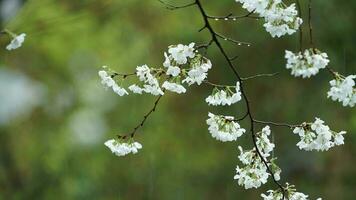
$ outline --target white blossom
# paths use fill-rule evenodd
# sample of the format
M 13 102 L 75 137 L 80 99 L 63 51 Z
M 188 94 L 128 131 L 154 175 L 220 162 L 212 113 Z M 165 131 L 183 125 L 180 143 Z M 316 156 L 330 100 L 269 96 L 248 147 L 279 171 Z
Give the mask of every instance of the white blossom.
M 187 92 L 186 91 L 186 90 L 183 86 L 179 84 L 166 81 L 165 81 L 162 86 L 164 88 L 168 90 L 179 94 Z
M 356 75 L 350 75 L 345 78 L 337 74 L 335 79 L 331 81 L 330 82 L 331 87 L 327 94 L 329 99 L 330 98 L 334 101 L 342 102 L 342 106 L 347 106 L 354 107 L 354 106 L 356 102 L 356 89 L 354 88 L 355 84 L 354 78 L 355 80 L 356 76 Z
M 285 189 L 285 195 L 282 199 L 283 195 L 280 189 L 276 190 L 268 190 L 266 194 L 261 194 L 262 199 L 265 200 L 309 200 L 308 195 L 306 195 L 300 192 L 297 192 L 294 185 L 289 185 L 287 182 L 287 186 Z M 323 200 L 320 198 L 316 199 L 319 200 Z
M 194 47 L 195 43 L 190 43 L 188 46 L 186 45 L 179 44 L 170 46 L 168 50 L 168 53 L 172 56 L 173 60 L 177 62 L 177 64 L 186 64 L 188 60 L 188 58 L 194 58 L 195 54 L 194 51 Z
M 302 19 L 298 17 L 298 13 L 296 9 L 295 8 L 295 4 L 292 4 L 286 8 L 282 7 L 280 3 L 278 4 L 274 3 L 272 6 L 261 15 L 265 18 L 266 24 L 265 22 L 264 26 L 266 29 L 266 31 L 270 33 L 272 37 L 280 37 L 286 34 L 290 35 L 296 32 L 299 28 L 302 23 Z
M 236 2 L 239 2 L 243 4 L 242 7 L 250 12 L 262 13 L 265 12 L 266 9 L 269 4 L 269 1 L 267 0 L 236 0 Z
M 135 84 L 132 85 L 127 88 L 130 90 L 134 93 L 138 94 L 142 94 L 143 90 L 144 89 Z
M 164 53 L 165 59 L 165 60 L 163 64 L 164 67 L 167 68 L 166 74 L 175 77 L 179 75 L 181 71 L 179 67 L 178 66 L 174 66 L 174 61 L 172 55 L 170 55 L 168 56 L 166 52 Z
M 242 167 L 241 167 L 237 165 L 236 170 L 236 174 L 233 178 L 238 181 L 239 186 L 244 186 L 245 189 L 256 188 L 260 187 L 263 184 L 267 183 L 268 178 L 270 174 L 267 172 L 267 168 L 260 158 L 257 154 L 255 149 L 254 149 L 247 151 L 243 151 L 242 147 L 240 146 L 239 145 L 240 154 L 238 158 L 242 162 L 244 166 Z
M 143 66 L 137 66 L 136 69 L 136 74 L 139 79 L 139 80 L 143 82 L 143 86 L 142 91 L 149 93 L 156 96 L 161 95 L 165 94 L 164 93 L 161 89 L 159 85 L 159 83 L 156 77 L 151 73 L 151 69 L 146 65 L 141 65 Z M 138 89 L 137 87 L 134 89 Z
M 123 88 L 117 85 L 117 84 L 113 78 L 104 70 L 100 70 L 98 73 L 101 80 L 102 86 L 103 84 L 106 89 L 108 88 L 112 88 L 113 91 L 120 96 L 128 95 L 128 92 Z M 105 67 L 106 66 L 102 67 L 105 68 Z
M 188 76 L 183 80 L 183 83 L 188 83 L 188 85 L 191 85 L 195 83 L 199 85 L 207 78 L 207 73 L 209 69 L 211 69 L 212 66 L 211 61 L 203 57 L 195 57 L 197 58 L 193 59 L 191 64 L 191 68 L 188 72 Z
M 264 18 L 265 22 L 264 26 L 266 29 L 266 31 L 270 33 L 272 37 L 280 37 L 287 34 L 291 35 L 297 31 L 302 23 L 302 19 L 298 17 L 298 12 L 295 7 L 295 4 L 291 4 L 290 6 L 286 6 L 281 0 L 236 0 L 236 2 L 242 3 L 242 7 L 246 9 L 250 12 L 256 12 L 259 16 Z
M 25 40 L 26 34 L 24 33 L 21 34 L 13 37 L 13 38 L 10 43 L 10 45 L 9 43 L 6 47 L 6 49 L 10 51 L 11 50 L 17 49 L 18 48 L 22 46 L 22 44 Z
M 286 68 L 291 70 L 291 74 L 295 76 L 295 77 L 299 77 L 300 76 L 304 78 L 308 78 L 312 76 L 318 74 L 319 70 L 325 68 L 328 64 L 329 62 L 328 55 L 316 49 L 306 49 L 303 54 L 300 52 L 294 54 L 293 52 L 289 51 L 285 51 L 285 57 L 287 60 Z
M 225 90 L 220 90 L 216 88 L 214 88 L 213 93 L 204 100 L 210 105 L 215 105 L 213 106 L 222 105 L 231 105 L 241 100 L 240 84 L 241 83 L 237 82 L 235 88 L 235 92 L 232 91 L 229 86 L 224 89 Z
M 336 145 L 340 145 L 344 144 L 344 139 L 343 135 L 347 133 L 345 131 L 337 132 L 330 130 L 329 126 L 325 125 L 323 121 L 321 119 L 317 118 L 314 122 L 309 124 L 304 122 L 300 127 L 296 127 L 293 131 L 294 134 L 298 134 L 299 135 L 301 140 L 297 143 L 297 146 L 301 149 L 308 151 L 316 150 L 319 151 L 326 151 L 335 146 Z
M 271 133 L 270 127 L 269 126 L 265 126 L 267 127 L 264 127 L 260 133 L 260 134 L 257 139 L 256 143 L 259 149 L 263 155 L 265 157 L 266 157 L 270 156 L 270 152 L 272 152 L 275 146 L 273 143 L 271 143 L 268 137 Z
M 114 139 L 110 139 L 112 140 L 109 140 L 104 143 L 112 152 L 113 153 L 118 156 L 124 156 L 130 153 L 136 154 L 138 151 L 138 150 L 142 148 L 142 146 L 140 143 L 136 142 L 125 143 L 121 143 L 118 141 Z
M 267 169 L 266 164 L 265 164 L 256 150 L 256 148 L 246 151 L 243 150 L 241 146 L 239 146 L 240 155 L 238 157 L 244 167 L 238 166 L 236 168 L 236 174 L 233 178 L 238 180 L 238 184 L 245 187 L 245 189 L 253 188 L 257 188 L 266 183 L 270 174 Z M 256 144 L 261 155 L 266 162 L 269 156 L 270 158 L 270 152 L 272 152 L 275 146 L 268 138 L 271 133 L 269 126 L 267 126 L 262 129 L 262 131 L 255 134 L 257 137 Z M 275 164 L 275 158 L 271 158 L 267 164 L 272 171 L 275 180 L 279 180 L 280 178 L 281 169 Z
M 207 121 L 206 121 L 209 127 L 208 129 L 212 136 L 214 138 L 218 140 L 223 142 L 232 141 L 236 141 L 238 137 L 240 137 L 246 130 L 240 127 L 238 123 L 234 121 L 234 117 L 228 116 L 223 116 L 215 115 L 211 113 L 208 114 L 209 118 Z
M 179 75 L 181 71 L 179 67 L 173 66 L 169 66 L 171 67 L 168 67 L 166 74 L 169 75 L 173 76 L 174 77 L 178 76 Z

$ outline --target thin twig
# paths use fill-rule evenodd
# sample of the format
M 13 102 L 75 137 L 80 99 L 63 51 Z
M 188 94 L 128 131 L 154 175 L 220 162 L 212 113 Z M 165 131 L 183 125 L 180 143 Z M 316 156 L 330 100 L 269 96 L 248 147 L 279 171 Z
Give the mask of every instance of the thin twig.
M 280 126 L 287 127 L 292 129 L 293 128 L 301 126 L 299 125 L 293 125 L 285 123 L 279 123 L 273 122 L 263 121 L 255 119 L 253 121 L 256 123 L 269 125 Z
M 209 80 L 204 80 L 203 83 L 211 86 L 223 88 L 228 87 L 235 87 L 237 86 L 224 85 L 220 84 L 216 84 L 208 81 Z
M 264 74 L 259 74 L 251 76 L 244 78 L 240 78 L 244 81 L 260 77 L 271 77 L 279 74 L 281 72 L 274 72 L 276 73 Z
M 202 49 L 207 49 L 213 42 L 213 40 L 211 40 L 207 43 L 198 45 L 194 48 L 197 50 L 198 49 L 204 48 Z
M 238 55 L 235 56 L 231 57 L 230 56 L 229 60 L 232 61 L 237 59 L 238 57 Z
M 235 16 L 232 14 L 231 13 L 225 16 L 207 16 L 208 19 L 221 20 L 232 20 L 236 21 L 238 19 L 246 18 L 257 19 L 261 19 L 261 17 L 257 16 L 253 16 L 254 11 L 253 11 L 251 12 L 250 12 L 244 15 L 236 16 Z
M 180 9 L 182 8 L 186 8 L 194 5 L 197 3 L 193 2 L 185 5 L 180 6 L 176 6 L 162 0 L 157 0 L 160 2 L 165 5 L 167 9 L 172 10 Z
M 222 35 L 222 34 L 215 32 L 213 33 L 220 38 L 224 39 L 223 40 L 231 42 L 240 46 L 240 45 L 244 45 L 251 46 L 251 44 L 247 42 L 243 42 L 232 39 Z
M 134 128 L 131 132 L 125 135 L 118 135 L 118 138 L 123 139 L 127 139 L 125 138 L 129 137 L 133 138 L 135 135 L 138 129 L 144 125 L 147 119 L 156 109 L 159 102 L 163 95 L 159 95 L 155 102 L 154 101 L 154 105 L 149 111 L 145 116 L 144 114 L 143 120 L 135 127 Z M 163 92 L 165 91 L 164 89 Z

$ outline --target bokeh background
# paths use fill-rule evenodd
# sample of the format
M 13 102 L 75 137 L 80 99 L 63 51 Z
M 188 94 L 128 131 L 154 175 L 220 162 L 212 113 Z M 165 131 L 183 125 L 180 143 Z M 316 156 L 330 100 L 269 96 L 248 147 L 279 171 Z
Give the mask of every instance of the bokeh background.
M 156 0 L 0 0 L 1 29 L 7 28 L 17 33 L 25 32 L 27 37 L 23 47 L 11 52 L 4 50 L 10 39 L 6 36 L 0 36 L 0 199 L 215 199 L 259 199 L 260 193 L 276 187 L 271 183 L 257 189 L 245 190 L 233 180 L 238 154 L 237 146 L 251 147 L 251 137 L 247 134 L 234 143 L 221 143 L 213 139 L 208 132 L 205 122 L 208 112 L 237 116 L 244 113 L 242 103 L 232 107 L 210 107 L 203 101 L 212 88 L 192 86 L 184 95 L 166 94 L 156 111 L 139 132 L 136 139 L 145 146 L 138 154 L 121 157 L 114 156 L 102 143 L 116 134 L 130 131 L 152 106 L 155 98 L 148 95 L 119 97 L 101 87 L 97 72 L 103 64 L 121 72 L 133 72 L 137 65 L 160 66 L 164 60 L 163 53 L 168 45 L 180 43 L 203 43 L 209 40 L 207 32 L 196 32 L 203 24 L 199 13 L 195 7 L 174 11 L 167 10 Z M 262 26 L 262 21 L 246 19 L 234 22 L 212 21 L 214 27 L 220 32 L 235 39 L 252 43 L 251 47 L 224 44 L 231 55 L 240 55 L 236 62 L 240 73 L 245 77 L 259 73 L 281 72 L 278 76 L 254 79 L 246 83 L 247 92 L 252 104 L 252 111 L 257 119 L 296 124 L 305 121 L 313 121 L 315 116 L 320 117 L 335 130 L 347 130 L 346 144 L 321 153 L 300 151 L 295 145 L 299 139 L 290 129 L 273 127 L 273 139 L 277 146 L 274 153 L 282 170 L 282 180 L 296 185 L 298 189 L 314 198 L 352 200 L 356 198 L 356 134 L 356 115 L 354 108 L 345 108 L 325 97 L 332 77 L 324 70 L 315 77 L 308 79 L 293 78 L 285 68 L 284 49 L 298 50 L 298 34 L 273 40 Z M 356 12 L 356 1 L 340 0 L 313 0 L 313 20 L 316 46 L 328 53 L 331 60 L 330 66 L 344 75 L 356 73 Z M 233 84 L 236 80 L 214 45 L 207 52 L 214 66 L 209 75 L 209 80 L 224 84 Z M 241 14 L 246 12 L 232 0 L 202 0 L 210 15 Z M 306 1 L 302 0 L 303 11 L 306 11 Z M 304 47 L 309 47 L 306 33 Z M 171 3 L 183 4 L 190 1 L 177 1 Z

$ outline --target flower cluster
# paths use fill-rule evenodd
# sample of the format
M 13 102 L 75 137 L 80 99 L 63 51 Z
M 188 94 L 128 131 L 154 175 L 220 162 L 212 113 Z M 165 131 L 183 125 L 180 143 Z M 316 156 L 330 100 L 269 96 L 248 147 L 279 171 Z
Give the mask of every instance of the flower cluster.
M 112 139 L 110 140 L 109 140 L 104 143 L 112 152 L 113 153 L 118 156 L 124 156 L 130 153 L 136 154 L 138 151 L 138 150 L 142 148 L 142 146 L 140 143 L 136 142 L 132 142 L 132 141 L 127 143 L 121 142 L 117 140 L 113 139 Z
M 336 78 L 330 82 L 331 87 L 327 94 L 329 99 L 330 98 L 334 101 L 342 102 L 343 106 L 348 106 L 352 107 L 355 105 L 356 101 L 356 89 L 354 88 L 355 84 L 356 75 L 350 75 L 346 77 L 342 77 L 341 75 L 337 74 L 336 73 Z
M 297 143 L 297 146 L 301 149 L 308 151 L 314 150 L 321 151 L 326 151 L 335 146 L 344 144 L 344 139 L 343 135 L 347 133 L 345 131 L 337 132 L 330 130 L 329 126 L 323 124 L 325 122 L 318 118 L 316 118 L 316 120 L 312 123 L 303 123 L 300 127 L 296 127 L 293 131 L 294 134 L 298 134 L 302 140 Z
M 171 79 L 178 85 L 168 85 L 169 88 L 173 87 L 175 91 L 178 90 L 176 86 L 181 84 L 180 80 L 183 79 L 181 83 L 186 83 L 189 85 L 196 83 L 199 85 L 207 78 L 207 73 L 210 68 L 212 67 L 211 61 L 198 54 L 194 53 L 194 48 L 195 44 L 193 43 L 187 45 L 177 44 L 179 45 L 173 45 L 169 46 L 168 53 L 164 52 L 165 60 L 163 66 L 167 69 L 166 74 L 172 77 Z M 184 90 L 179 86 L 178 93 Z M 189 64 L 189 68 L 184 68 L 184 65 L 186 65 Z
M 6 47 L 6 49 L 10 51 L 11 50 L 17 49 L 18 48 L 22 46 L 22 44 L 25 40 L 26 35 L 27 34 L 23 33 L 19 35 L 16 35 L 12 33 L 9 33 L 12 37 L 13 38 L 10 43 Z
M 319 70 L 325 68 L 328 64 L 329 62 L 328 55 L 316 49 L 307 49 L 303 52 L 305 53 L 300 52 L 296 53 L 296 54 L 290 51 L 285 51 L 285 57 L 287 60 L 286 68 L 291 70 L 291 74 L 297 77 L 309 78 L 310 77 L 317 74 Z
M 186 72 L 185 70 L 184 72 L 186 76 L 186 77 L 183 81 L 183 83 L 188 83 L 186 84 L 191 85 L 195 83 L 198 85 L 199 85 L 206 79 L 208 74 L 207 73 L 212 67 L 210 60 L 199 55 L 200 56 L 197 56 L 191 61 L 190 66 L 191 68 Z
M 237 82 L 236 85 L 237 86 L 227 86 L 222 90 L 220 90 L 216 87 L 214 87 L 212 94 L 205 99 L 206 102 L 210 105 L 215 105 L 213 106 L 222 105 L 230 105 L 235 103 L 241 100 L 240 83 L 241 82 Z M 232 91 L 231 88 L 235 88 L 235 91 Z
M 214 138 L 223 142 L 230 141 L 236 141 L 238 137 L 240 137 L 246 130 L 240 127 L 238 123 L 234 121 L 234 117 L 228 116 L 223 116 L 215 115 L 211 113 L 208 114 L 209 117 L 210 118 L 206 121 L 209 127 L 208 129 L 212 136 Z
M 101 83 L 103 84 L 106 89 L 111 88 L 112 88 L 113 91 L 120 96 L 128 95 L 128 92 L 123 88 L 119 86 L 118 85 L 113 78 L 114 75 L 109 75 L 107 71 L 103 70 L 102 70 L 98 72 L 98 73 L 101 79 Z M 107 66 L 102 67 L 105 69 L 106 67 Z
M 138 66 L 136 68 L 136 72 L 131 74 L 120 74 L 112 71 L 112 70 L 105 66 L 98 73 L 105 88 L 111 88 L 116 93 L 121 96 L 127 95 L 129 94 L 124 87 L 121 87 L 123 81 L 128 77 L 136 76 L 138 80 L 137 82 L 128 86 L 128 90 L 136 94 L 140 94 L 147 93 L 155 96 L 164 95 L 165 90 L 180 94 L 186 92 L 186 88 L 182 85 L 187 82 L 187 85 L 191 85 L 195 83 L 199 85 L 207 78 L 208 71 L 212 66 L 210 60 L 197 53 L 197 52 L 194 48 L 195 44 L 192 43 L 188 45 L 177 44 L 179 45 L 169 45 L 168 52 L 164 52 L 165 60 L 162 68 L 151 68 L 146 65 Z M 116 155 L 121 156 L 131 153 L 136 153 L 142 146 L 138 142 L 128 143 L 122 143 L 115 140 L 110 140 L 105 143 Z M 236 140 L 245 130 L 240 128 L 238 124 L 234 125 L 224 125 L 222 129 L 227 132 L 224 137 L 222 135 L 218 136 L 220 140 L 227 141 Z M 117 84 L 117 80 L 121 82 L 120 86 Z M 220 135 L 223 132 L 219 132 Z
M 159 82 L 156 76 L 160 76 L 162 72 L 159 70 L 149 68 L 147 65 L 141 65 L 143 66 L 138 66 L 136 69 L 136 74 L 140 81 L 141 81 L 142 85 L 141 87 L 136 85 L 136 84 L 129 86 L 129 88 L 133 93 L 142 94 L 142 92 L 148 93 L 156 96 L 161 95 L 165 94 L 164 93 L 160 87 Z
M 256 188 L 260 187 L 261 185 L 266 183 L 270 174 L 267 172 L 267 168 L 258 156 L 255 149 L 253 149 L 249 151 L 243 151 L 242 147 L 240 146 L 239 145 L 240 154 L 238 157 L 240 161 L 244 164 L 244 168 L 240 168 L 237 164 L 236 170 L 236 174 L 233 179 L 237 179 L 240 186 L 244 186 L 245 189 Z
M 308 195 L 306 195 L 300 192 L 297 192 L 294 185 L 290 185 L 287 183 L 286 183 L 287 185 L 285 189 L 285 194 L 287 195 L 283 198 L 282 199 L 283 195 L 280 189 L 276 190 L 269 190 L 268 189 L 267 194 L 261 194 L 261 196 L 263 199 L 264 200 L 308 200 Z M 323 200 L 320 198 L 316 199 L 319 200 Z
M 166 81 L 165 81 L 162 86 L 164 88 L 168 90 L 179 94 L 187 92 L 186 91 L 186 90 L 183 86 L 179 84 Z
M 254 12 L 265 19 L 264 28 L 265 26 L 266 31 L 270 33 L 272 37 L 280 37 L 286 34 L 290 35 L 296 32 L 302 23 L 302 19 L 298 17 L 298 13 L 296 9 L 295 4 L 291 4 L 290 6 L 286 6 L 281 0 L 235 0 L 243 4 L 243 8 L 247 9 L 250 12 Z
M 244 151 L 241 146 L 239 146 L 240 154 L 238 157 L 241 162 L 244 166 L 242 168 L 239 166 L 236 167 L 236 174 L 233 178 L 238 180 L 238 184 L 245 187 L 245 189 L 256 188 L 260 187 L 261 185 L 266 183 L 270 174 L 267 170 L 267 166 L 258 154 L 256 147 L 248 151 Z M 256 142 L 258 149 L 262 156 L 265 160 L 269 157 L 275 146 L 274 144 L 269 141 L 268 137 L 271 133 L 270 128 L 267 126 L 262 129 L 262 131 L 256 134 L 260 137 L 258 137 Z M 272 168 L 271 169 L 273 173 L 274 179 L 279 180 L 280 178 L 281 169 L 273 162 L 277 159 L 271 158 L 267 165 Z
M 169 46 L 168 53 L 164 52 L 165 60 L 162 68 L 151 68 L 146 65 L 138 66 L 137 65 L 135 74 L 119 74 L 114 72 L 109 76 L 107 71 L 101 70 L 99 74 L 105 87 L 112 87 L 115 92 L 122 96 L 129 93 L 123 88 L 118 86 L 113 78 L 116 77 L 124 79 L 129 76 L 136 75 L 139 81 L 139 82 L 131 85 L 127 88 L 133 93 L 140 94 L 147 93 L 155 96 L 164 95 L 164 90 L 166 90 L 180 94 L 186 92 L 186 88 L 182 85 L 186 82 L 189 86 L 195 83 L 199 85 L 207 78 L 207 72 L 212 66 L 210 60 L 197 53 L 194 48 L 195 44 L 193 43 L 187 45 L 178 44 Z

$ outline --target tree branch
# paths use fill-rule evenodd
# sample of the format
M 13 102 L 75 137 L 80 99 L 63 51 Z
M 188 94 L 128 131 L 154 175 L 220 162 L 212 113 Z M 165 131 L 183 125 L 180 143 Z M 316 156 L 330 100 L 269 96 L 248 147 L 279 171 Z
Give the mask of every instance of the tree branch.
M 207 17 L 208 19 L 221 20 L 232 20 L 236 21 L 237 19 L 248 18 L 257 19 L 261 19 L 262 17 L 257 16 L 253 16 L 254 11 L 253 11 L 251 12 L 250 12 L 244 15 L 237 16 L 233 16 L 233 14 L 231 13 L 225 16 L 212 16 L 208 15 Z
M 156 109 L 158 104 L 160 101 L 163 95 L 162 95 L 158 96 L 158 97 L 154 103 L 154 105 L 149 111 L 146 115 L 145 114 L 141 122 L 135 127 L 134 128 L 131 132 L 125 135 L 118 135 L 117 137 L 120 139 L 125 139 L 129 137 L 133 138 L 135 135 L 138 129 L 144 125 L 147 119 Z M 163 91 L 164 92 L 165 92 L 164 88 Z
M 255 119 L 253 121 L 256 123 L 268 125 L 279 126 L 287 127 L 291 129 L 294 128 L 301 126 L 299 125 L 293 125 L 285 123 L 279 123 L 273 122 L 263 121 Z
M 240 46 L 241 45 L 245 45 L 250 46 L 251 44 L 247 42 L 243 42 L 232 39 L 222 35 L 222 34 L 215 32 L 213 33 L 220 38 L 224 39 L 223 40 L 231 42 Z
M 310 43 L 311 46 L 314 50 L 313 34 L 312 21 L 311 23 L 312 19 L 312 15 L 311 12 L 312 8 L 311 4 L 311 0 L 309 0 L 308 3 L 308 11 L 309 15 L 308 20 L 309 29 Z
M 197 3 L 193 2 L 185 5 L 180 6 L 176 6 L 166 2 L 162 0 L 157 0 L 160 2 L 164 5 L 165 5 L 167 9 L 172 10 L 180 9 L 182 8 L 186 8 L 194 5 Z
M 242 80 L 243 81 L 244 81 L 260 77 L 271 77 L 279 74 L 281 72 L 274 72 L 276 73 L 264 74 L 259 74 L 251 76 L 245 78 L 241 78 Z
M 242 79 L 239 74 L 231 60 L 229 58 L 226 52 L 222 46 L 218 39 L 218 35 L 214 30 L 209 22 L 209 18 L 201 4 L 200 0 L 196 0 L 196 5 L 197 5 L 199 9 L 205 24 L 206 30 L 207 28 L 214 42 L 227 62 L 229 67 L 232 71 L 240 83 L 240 88 L 241 92 L 246 104 L 247 110 L 247 116 L 249 117 L 250 123 L 250 129 L 254 146 L 258 155 L 266 167 L 268 172 L 270 173 L 274 183 L 281 189 L 282 193 L 282 199 L 284 199 L 285 195 L 285 190 L 283 186 L 276 180 L 272 171 L 267 162 L 261 153 L 257 145 L 257 137 L 254 131 L 254 119 L 251 110 L 250 104 L 247 96 L 244 90 L 244 85 L 243 87 Z
M 299 28 L 299 46 L 300 52 L 302 52 L 303 44 L 303 36 L 302 25 L 300 25 Z M 302 13 L 301 9 L 300 0 L 296 0 L 298 11 L 299 17 L 302 18 Z

